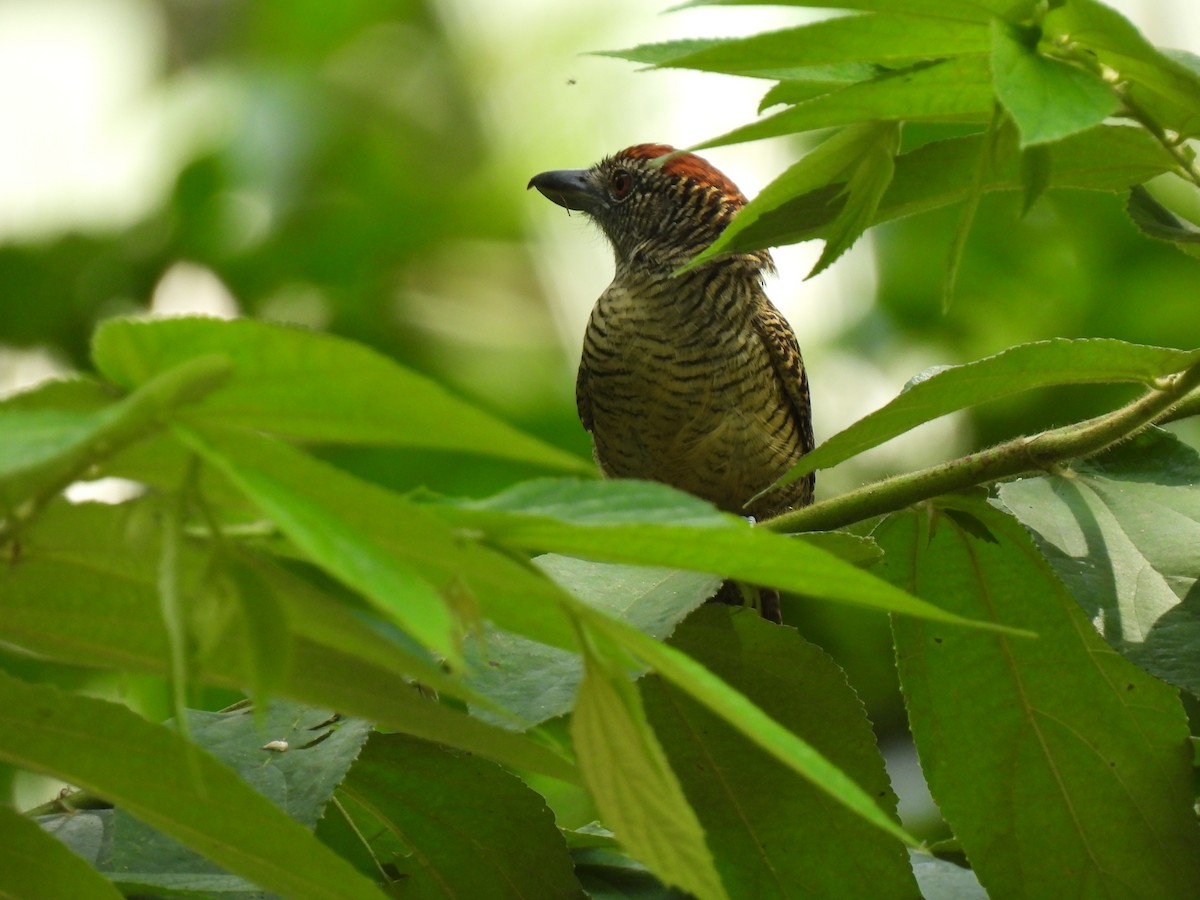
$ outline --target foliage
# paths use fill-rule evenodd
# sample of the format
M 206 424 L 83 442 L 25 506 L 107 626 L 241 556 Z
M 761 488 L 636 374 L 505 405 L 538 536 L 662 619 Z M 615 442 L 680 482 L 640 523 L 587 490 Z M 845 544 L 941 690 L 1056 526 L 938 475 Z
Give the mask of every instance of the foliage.
M 1196 352 L 1105 338 L 1039 340 L 914 378 L 894 401 L 819 446 L 789 477 L 841 463 L 924 422 L 984 401 L 1052 386 L 1133 383 L 1144 393 L 1120 407 L 931 467 L 894 476 L 756 526 L 660 485 L 595 481 L 581 458 L 523 432 L 383 355 L 344 338 L 255 321 L 111 319 L 92 336 L 93 376 L 56 381 L 0 402 L 1 641 L 10 649 L 0 684 L 0 761 L 83 788 L 40 816 L 43 828 L 1 806 L 0 892 L 88 896 L 137 895 L 456 896 L 842 896 L 1100 895 L 1179 897 L 1200 894 L 1200 843 L 1187 715 L 1178 690 L 1197 692 L 1194 594 L 1200 457 L 1158 426 L 1195 410 L 1200 368 Z M 958 203 L 944 284 L 949 298 L 986 192 L 1019 191 L 1024 210 L 1063 188 L 1122 194 L 1161 176 L 1200 186 L 1188 139 L 1200 129 L 1200 66 L 1150 46 L 1126 20 L 1094 0 L 857 0 L 857 14 L 750 38 L 649 45 L 618 54 L 639 62 L 772 79 L 764 104 L 787 108 L 706 145 L 838 127 L 755 199 L 706 256 L 820 237 L 825 268 L 870 227 Z M 866 711 L 845 672 L 819 647 L 746 611 L 703 605 L 723 576 L 776 586 L 833 607 L 888 612 L 909 722 L 929 785 L 956 840 L 935 859 L 903 829 Z M 335 461 L 348 448 L 425 452 L 448 466 L 501 460 L 540 474 L 485 498 L 445 498 L 412 481 L 395 489 Z M 169 680 L 175 724 L 153 724 L 122 705 L 54 685 L 85 669 Z M 1158 181 L 1131 194 L 1131 221 L 1153 238 L 1195 248 Z M 143 492 L 119 505 L 71 504 L 61 494 L 71 482 L 105 476 L 131 479 Z M 255 712 L 201 713 L 186 706 L 202 688 L 252 697 Z M 599 822 L 564 828 L 570 804 L 583 805 Z M 65 856 L 55 834 L 94 865 Z

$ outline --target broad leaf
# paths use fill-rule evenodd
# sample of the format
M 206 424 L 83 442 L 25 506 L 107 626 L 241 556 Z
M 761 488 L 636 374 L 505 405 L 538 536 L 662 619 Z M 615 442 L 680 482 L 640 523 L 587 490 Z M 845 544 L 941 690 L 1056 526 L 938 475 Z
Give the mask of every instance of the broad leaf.
M 894 400 L 830 438 L 800 461 L 778 484 L 786 484 L 812 471 L 833 466 L 928 421 L 957 410 L 1024 391 L 1054 385 L 1130 382 L 1153 386 L 1156 379 L 1183 370 L 1200 359 L 1200 351 L 1187 351 L 1132 344 L 1115 340 L 1098 338 L 1076 340 L 1056 339 L 1015 346 L 993 356 L 959 366 L 946 367 L 910 383 Z
M 706 833 L 719 870 L 731 895 L 738 897 L 836 897 L 911 898 L 916 890 L 904 846 L 832 800 L 826 793 L 766 753 L 716 715 L 659 676 L 642 680 L 640 687 L 649 719 Z M 858 782 L 894 817 L 896 803 L 863 706 L 834 660 L 792 630 L 771 625 L 751 610 L 715 605 L 701 609 L 681 626 L 670 642 L 735 687 Z M 833 859 L 857 861 L 853 866 L 829 866 Z
M 247 785 L 235 772 L 203 753 L 190 749 L 176 731 L 148 723 L 122 706 L 90 698 L 68 695 L 52 687 L 26 684 L 0 672 L 0 759 L 16 766 L 60 778 L 111 801 L 208 858 L 265 889 L 287 896 L 342 898 L 351 897 L 378 898 L 383 896 L 370 882 L 322 844 L 308 831 Z
M 993 15 L 1012 21 L 1019 21 L 1027 17 L 1037 5 L 1037 0 L 690 0 L 679 5 L 677 9 L 714 5 L 761 5 L 828 8 L 947 19 L 966 22 L 987 22 Z
M 995 83 L 996 96 L 1012 116 L 1020 133 L 1023 147 L 1055 141 L 1097 125 L 1118 109 L 1117 94 L 1096 75 L 1063 62 L 1041 56 L 1019 29 L 993 21 L 991 67 Z
M 698 150 L 837 126 L 874 122 L 878 120 L 947 121 L 985 121 L 991 110 L 993 101 L 991 78 L 986 60 L 976 57 L 965 57 L 918 65 L 898 71 L 886 72 L 868 81 L 864 80 L 828 92 L 773 115 L 697 144 L 691 149 Z
M 481 614 L 496 624 L 553 645 L 572 647 L 574 638 L 556 603 L 562 594 L 554 585 L 511 559 L 460 536 L 438 518 L 400 496 L 338 470 L 280 442 L 250 434 L 208 429 L 203 434 L 179 431 L 192 447 L 248 495 L 311 560 L 363 594 L 382 612 L 431 649 L 458 661 L 460 630 Z
M 627 677 L 624 654 L 608 635 L 586 632 L 581 638 L 586 668 L 571 723 L 571 732 L 581 771 L 600 813 L 628 851 L 650 868 L 665 883 L 678 886 L 704 900 L 728 897 L 717 871 L 702 828 L 646 719 L 640 696 Z
M 1200 895 L 1200 832 L 1192 808 L 1192 779 L 1187 720 L 1175 690 L 1141 672 L 1107 647 L 1016 520 L 977 500 L 953 498 L 945 507 L 893 515 L 874 533 L 886 552 L 884 569 L 896 582 L 968 615 L 1014 620 L 1040 634 L 1039 640 L 1021 640 L 896 619 L 894 629 L 902 687 L 922 767 L 934 797 L 989 895 L 1138 896 L 1179 897 Z
M 1067 473 L 1020 480 L 1001 487 L 1000 499 L 1032 532 L 1037 544 L 1100 633 L 1121 655 L 1162 679 L 1200 695 L 1200 615 L 1192 601 L 1200 574 L 1200 454 L 1163 431 L 1150 431 L 1096 459 L 1076 462 Z
M 1122 126 L 1101 126 L 1048 145 L 1049 187 L 1123 192 L 1133 185 L 1174 169 L 1176 164 L 1167 151 L 1142 129 Z M 879 205 L 873 225 L 964 201 L 975 188 L 983 134 L 932 142 L 896 158 L 895 174 Z M 842 206 L 841 184 L 825 184 L 804 193 L 773 197 L 773 208 L 760 212 L 722 244 L 722 252 L 741 252 L 826 237 Z M 1025 186 L 1014 145 L 1013 152 L 1002 154 L 999 166 L 986 172 L 981 186 L 984 191 L 1022 190 Z
M 0 445 L 0 510 L 7 512 L 29 498 L 43 503 L 94 464 L 134 441 L 162 427 L 165 419 L 217 389 L 229 377 L 231 370 L 229 359 L 210 353 L 166 367 L 124 399 L 105 406 L 95 406 L 94 392 L 88 387 L 58 386 L 51 392 L 0 408 L 0 432 L 5 436 Z M 63 409 L 49 406 L 47 401 L 66 396 L 69 400 Z
M 338 804 L 327 816 L 344 820 L 377 872 L 386 872 L 391 883 L 403 886 L 403 897 L 496 897 L 501 885 L 505 896 L 526 897 L 584 898 L 564 841 L 544 800 L 517 778 L 485 759 L 402 735 L 375 734 L 337 792 Z
M 5 837 L 0 843 L 0 897 L 13 899 L 39 897 L 84 897 L 99 900 L 119 900 L 122 894 L 80 856 L 54 837 L 43 827 L 4 804 L 0 804 L 0 831 Z
M 564 589 L 591 606 L 623 620 L 659 640 L 668 636 L 679 622 L 719 588 L 722 579 L 712 575 L 669 569 L 656 569 L 598 563 L 549 554 L 537 558 L 534 563 Z M 468 660 L 473 663 L 467 682 L 477 692 L 492 699 L 526 724 L 535 724 L 570 711 L 583 675 L 583 662 L 578 654 L 546 645 L 500 629 L 486 628 L 482 634 L 469 636 L 467 644 Z M 485 709 L 473 711 L 487 720 L 507 724 Z
M 525 550 L 546 551 L 633 565 L 664 566 L 731 577 L 751 583 L 824 598 L 965 625 L 971 622 L 953 617 L 811 544 L 758 528 L 737 517 L 717 511 L 711 504 L 658 483 L 633 481 L 581 482 L 548 479 L 528 482 L 487 500 L 440 505 L 431 508 L 457 527 L 477 530 L 496 543 Z
M 802 26 L 740 38 L 666 42 L 599 54 L 665 67 L 680 68 L 785 80 L 812 66 L 861 62 L 902 66 L 929 59 L 987 53 L 991 47 L 987 26 L 978 23 L 880 14 L 839 17 Z
M 729 723 L 756 745 L 822 790 L 835 800 L 875 826 L 912 846 L 916 843 L 861 787 L 808 743 L 782 726 L 746 697 L 691 657 L 620 622 L 580 604 L 575 607 L 575 616 L 595 631 L 606 635 L 635 659 L 642 661 L 674 686 Z
M 153 320 L 115 319 L 102 323 L 93 340 L 93 358 L 100 372 L 129 390 L 190 359 L 218 353 L 232 362 L 233 374 L 226 383 L 191 410 L 187 421 L 245 427 L 313 441 L 419 447 L 489 455 L 568 471 L 591 472 L 591 464 L 523 434 L 455 396 L 437 384 L 366 347 L 335 336 L 251 320 L 222 321 L 200 317 Z

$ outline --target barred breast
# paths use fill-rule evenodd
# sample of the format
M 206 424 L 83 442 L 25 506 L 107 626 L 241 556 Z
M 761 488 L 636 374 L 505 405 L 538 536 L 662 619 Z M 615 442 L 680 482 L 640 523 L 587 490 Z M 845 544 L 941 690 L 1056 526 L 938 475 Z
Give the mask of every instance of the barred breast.
M 619 276 L 600 298 L 592 312 L 585 335 L 577 387 L 580 417 L 593 436 L 596 460 L 608 476 L 658 480 L 708 500 L 725 510 L 760 520 L 811 501 L 812 478 L 803 479 L 746 507 L 747 501 L 786 472 L 812 444 L 807 385 L 799 350 L 788 324 L 767 299 L 758 281 L 737 268 L 718 265 L 675 278 L 641 281 Z

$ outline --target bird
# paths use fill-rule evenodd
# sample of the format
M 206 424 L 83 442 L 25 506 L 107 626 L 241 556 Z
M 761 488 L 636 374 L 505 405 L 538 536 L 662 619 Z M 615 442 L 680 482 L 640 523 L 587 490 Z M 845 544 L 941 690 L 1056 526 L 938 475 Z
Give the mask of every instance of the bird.
M 593 307 L 584 333 L 575 398 L 580 421 L 592 437 L 596 462 L 604 476 L 659 481 L 706 500 L 725 511 L 762 521 L 813 501 L 813 474 L 758 497 L 814 446 L 807 373 L 793 329 L 766 296 L 764 280 L 775 268 L 767 250 L 721 255 L 681 269 L 716 240 L 748 201 L 734 183 L 706 160 L 666 144 L 650 143 L 628 147 L 586 169 L 546 171 L 534 176 L 527 185 L 561 207 L 584 213 L 606 237 L 615 257 L 615 275 Z

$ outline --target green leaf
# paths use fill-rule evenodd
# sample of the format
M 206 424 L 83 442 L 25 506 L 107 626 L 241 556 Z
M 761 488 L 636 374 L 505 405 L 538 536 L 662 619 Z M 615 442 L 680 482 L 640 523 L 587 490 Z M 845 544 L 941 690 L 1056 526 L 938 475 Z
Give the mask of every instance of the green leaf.
M 894 157 L 899 145 L 900 128 L 898 123 L 877 123 L 874 127 L 874 137 L 862 158 L 858 160 L 845 188 L 845 202 L 837 216 L 830 225 L 826 235 L 826 244 L 819 259 L 807 277 L 814 277 L 834 262 L 864 233 L 874 219 L 878 205 L 894 174 Z
M 891 516 L 874 532 L 885 552 L 884 568 L 896 582 L 967 615 L 1014 620 L 1040 634 L 1040 640 L 1025 641 L 898 619 L 893 624 L 900 674 L 912 731 L 930 790 L 990 896 L 1060 895 L 1186 897 L 1200 894 L 1200 834 L 1193 813 L 1187 720 L 1175 690 L 1144 674 L 1108 648 L 1035 548 L 1019 523 L 981 501 L 956 498 L 945 503 L 955 517 L 924 509 Z
M 1023 148 L 1020 160 L 1020 174 L 1022 185 L 1022 216 L 1026 215 L 1035 203 L 1049 189 L 1052 177 L 1051 158 L 1046 147 L 1041 144 Z
M 311 830 L 373 728 L 367 721 L 337 718 L 332 712 L 276 701 L 267 709 L 255 712 L 247 708 L 216 713 L 188 710 L 189 730 L 197 743 L 238 774 L 293 819 Z M 114 819 L 111 855 L 99 861 L 102 871 L 118 873 L 122 883 L 132 882 L 144 887 L 157 885 L 177 891 L 183 889 L 202 890 L 213 874 L 222 874 L 219 868 L 118 807 Z M 286 742 L 285 751 L 264 749 L 266 741 Z
M 419 506 L 387 490 L 348 475 L 285 444 L 249 434 L 209 430 L 186 437 L 191 446 L 245 492 L 309 558 L 364 595 L 414 637 L 451 659 L 460 660 L 459 630 L 480 614 L 503 627 L 556 646 L 572 647 L 574 637 L 557 604 L 562 594 L 554 585 L 513 560 L 462 537 Z
M 939 18 L 968 22 L 987 22 L 993 15 L 1017 22 L 1029 16 L 1038 0 L 690 0 L 673 8 L 678 9 L 715 5 L 761 5 L 829 8 Z
M 118 900 L 122 895 L 80 856 L 38 824 L 6 805 L 0 804 L 0 833 L 5 837 L 0 843 L 0 897 L 13 899 L 39 897 L 87 898 Z
M 162 370 L 125 398 L 107 406 L 89 409 L 77 400 L 67 408 L 57 409 L 33 402 L 0 408 L 0 431 L 5 437 L 0 444 L 0 510 L 7 512 L 27 500 L 44 502 L 97 462 L 162 426 L 166 419 L 177 414 L 179 408 L 193 404 L 218 387 L 230 374 L 230 362 L 220 355 L 208 354 Z M 74 393 L 74 389 L 62 388 L 52 396 Z
M 868 81 L 860 81 L 828 92 L 768 117 L 702 142 L 689 149 L 698 150 L 837 126 L 873 123 L 877 120 L 948 121 L 984 121 L 993 105 L 991 79 L 986 60 L 978 57 L 965 57 L 929 63 L 925 62 L 897 71 L 888 71 Z
M 924 900 L 988 900 L 988 896 L 971 870 L 922 852 L 909 850 L 912 868 Z
M 1176 168 L 1176 162 L 1144 129 L 1121 126 L 1102 126 L 1049 145 L 1050 187 L 1124 192 L 1131 186 Z M 931 142 L 897 158 L 894 176 L 879 205 L 873 225 L 932 210 L 966 200 L 976 182 L 982 135 Z M 824 237 L 841 208 L 839 184 L 826 184 L 790 198 L 780 197 L 774 208 L 757 213 L 757 220 L 745 223 L 721 247 L 722 252 L 744 252 Z M 983 190 L 1022 190 L 1023 184 L 1015 153 L 986 174 Z M 738 222 L 753 203 L 733 221 Z
M 1020 31 L 995 19 L 992 24 L 992 46 L 991 65 L 997 98 L 1009 112 L 1018 127 L 1023 147 L 1056 141 L 1099 124 L 1118 109 L 1119 102 L 1111 87 L 1090 72 L 1057 60 L 1047 58 L 1038 53 L 1035 37 L 1031 44 Z
M 313 441 L 430 448 L 494 456 L 578 473 L 594 472 L 591 464 L 524 434 L 454 396 L 440 386 L 364 346 L 334 336 L 247 319 L 226 321 L 204 318 L 177 318 L 152 320 L 109 319 L 98 328 L 93 341 L 93 358 L 98 369 L 115 383 L 130 389 L 189 359 L 219 352 L 233 362 L 233 377 L 188 412 L 188 422 L 237 426 Z
M 724 898 L 728 896 L 716 870 L 701 827 L 646 718 L 638 692 L 628 679 L 620 650 L 603 634 L 586 633 L 580 636 L 586 668 L 571 723 L 571 733 L 585 781 L 604 821 L 613 829 L 623 846 L 667 884 L 678 886 L 700 898 Z
M 880 67 L 859 63 L 817 66 L 806 69 L 803 73 L 793 73 L 792 77 L 773 86 L 765 95 L 759 106 L 759 112 L 778 104 L 795 105 L 854 83 L 864 82 L 881 73 Z
M 616 51 L 604 51 L 599 54 L 663 67 L 682 68 L 775 79 L 803 77 L 803 70 L 812 66 L 861 62 L 902 66 L 933 58 L 988 53 L 990 45 L 988 29 L 980 23 L 879 14 L 846 16 L 744 38 L 681 41 L 647 45 Z
M 1177 217 L 1165 207 L 1143 185 L 1135 185 L 1131 190 L 1126 206 L 1126 211 L 1131 220 L 1141 233 L 1157 240 L 1165 241 L 1191 256 L 1200 258 L 1200 230 Z
M 375 734 L 338 791 L 338 808 L 329 815 L 348 816 L 359 841 L 364 843 L 378 870 L 387 873 L 390 881 L 402 884 L 404 897 L 528 897 L 583 898 L 583 892 L 574 875 L 566 845 L 544 800 L 517 778 L 487 760 L 402 735 Z
M 61 503 L 48 508 L 24 537 L 20 564 L 0 566 L 0 594 L 4 599 L 4 615 L 0 617 L 0 640 L 39 655 L 74 665 L 166 676 L 166 633 L 157 607 L 153 510 L 136 503 L 131 508 Z M 434 660 L 383 636 L 382 623 L 362 616 L 312 586 L 267 562 L 240 555 L 236 565 L 252 567 L 271 602 L 286 614 L 278 629 L 288 648 L 274 661 L 280 694 L 474 752 L 505 763 L 571 781 L 578 780 L 572 765 L 553 749 L 423 698 L 413 685 L 414 680 L 486 708 L 488 702 L 445 674 Z M 244 690 L 252 677 L 245 631 L 223 590 L 188 592 L 188 610 L 211 624 L 191 630 L 197 641 L 192 662 L 192 676 L 199 683 Z M 195 572 L 205 569 L 204 558 L 185 547 L 181 558 Z
M 642 680 L 640 687 L 649 719 L 707 835 L 718 869 L 732 897 L 789 897 L 802 887 L 805 897 L 913 898 L 916 887 L 903 845 L 828 797 L 824 791 L 765 753 L 737 730 L 659 676 Z M 790 629 L 771 625 L 751 610 L 709 605 L 690 617 L 675 634 L 670 643 L 716 674 L 857 781 L 894 819 L 896 802 L 863 705 L 832 658 Z M 855 866 L 829 866 L 832 859 L 856 859 Z
M 1044 43 L 1078 47 L 1077 52 L 1092 64 L 1098 63 L 1115 71 L 1117 80 L 1128 82 L 1128 91 L 1134 102 L 1151 113 L 1159 126 L 1175 132 L 1184 138 L 1200 134 L 1200 72 L 1183 62 L 1180 57 L 1157 49 L 1119 12 L 1095 0 L 1072 0 L 1052 7 L 1042 22 Z
M 892 401 L 837 434 L 805 456 L 778 484 L 786 484 L 812 471 L 833 466 L 928 421 L 957 410 L 1024 391 L 1053 385 L 1133 382 L 1153 387 L 1156 379 L 1182 370 L 1200 359 L 1200 350 L 1188 351 L 1139 345 L 1104 338 L 1073 340 L 1059 338 L 1015 346 L 993 356 L 959 366 L 946 367 L 918 381 L 912 382 Z
M 1126 191 L 1133 185 L 1175 169 L 1175 161 L 1144 129 L 1120 126 L 1101 126 L 1048 146 L 1050 153 L 1051 187 L 1072 187 L 1090 191 Z M 874 225 L 964 201 L 976 185 L 982 133 L 967 137 L 938 140 L 896 157 L 894 175 L 876 213 Z M 746 252 L 823 237 L 842 208 L 841 185 L 826 183 L 802 191 L 774 193 L 770 207 L 749 216 L 755 201 L 739 212 L 721 245 L 721 253 Z M 1019 191 L 1024 186 L 1017 162 L 1019 156 L 1002 156 L 999 167 L 986 173 L 982 189 L 986 191 Z M 773 190 L 774 185 L 768 185 L 763 194 Z
M 665 638 L 685 616 L 714 594 L 722 582 L 718 576 L 668 569 L 634 567 L 592 562 L 555 555 L 543 555 L 533 562 L 566 591 L 594 608 L 603 610 L 656 638 Z M 486 628 L 482 634 L 468 637 L 467 648 L 472 670 L 467 682 L 477 692 L 492 699 L 529 725 L 570 712 L 584 672 L 581 656 L 494 628 Z M 490 721 L 500 721 L 482 709 L 473 712 Z
M 634 657 L 642 661 L 675 686 L 732 725 L 759 747 L 820 788 L 835 800 L 877 827 L 914 847 L 916 842 L 852 780 L 805 741 L 782 726 L 746 697 L 692 658 L 668 645 L 657 641 L 629 626 L 580 604 L 575 607 L 575 615 L 593 630 L 604 634 Z
M 457 527 L 477 530 L 496 543 L 523 550 L 546 551 L 632 565 L 661 566 L 715 574 L 803 594 L 965 625 L 971 622 L 947 617 L 941 610 L 890 585 L 814 545 L 755 527 L 738 517 L 717 511 L 711 504 L 658 483 L 622 480 L 587 482 L 545 479 L 526 483 L 487 500 L 430 507 Z
M 1033 534 L 1039 548 L 1105 639 L 1127 659 L 1160 678 L 1200 696 L 1200 660 L 1192 649 L 1200 646 L 1200 615 L 1191 603 L 1200 569 L 1200 454 L 1164 431 L 1148 431 L 1099 458 L 1077 462 L 1064 474 L 1025 479 L 1001 486 L 1001 499 Z
M 257 442 L 255 457 L 223 451 L 193 432 L 179 432 L 188 445 L 244 492 L 309 558 L 373 601 L 380 610 L 423 644 L 461 666 L 458 627 L 447 601 L 411 566 L 394 557 L 368 529 L 346 521 L 308 492 L 296 490 L 297 476 L 307 467 L 321 464 L 306 461 L 302 453 L 281 443 Z
M 206 755 L 189 751 L 181 737 L 169 729 L 148 723 L 122 706 L 90 698 L 68 695 L 52 687 L 26 684 L 0 672 L 0 758 L 13 765 L 60 778 L 111 801 L 222 866 L 267 890 L 290 896 L 342 898 L 383 896 L 373 884 L 321 844 L 312 834 L 247 785 L 236 773 Z M 195 771 L 198 781 L 181 774 Z

